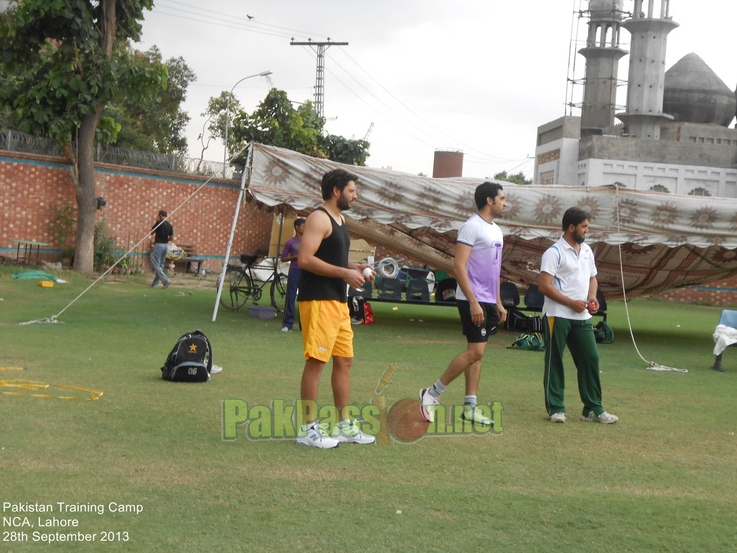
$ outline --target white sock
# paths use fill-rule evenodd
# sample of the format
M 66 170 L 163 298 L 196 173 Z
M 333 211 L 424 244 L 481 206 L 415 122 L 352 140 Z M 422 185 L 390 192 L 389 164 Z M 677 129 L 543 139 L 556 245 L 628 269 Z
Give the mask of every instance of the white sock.
M 475 395 L 466 395 L 464 399 L 464 407 L 468 407 L 472 410 L 477 404 L 477 396 Z
M 436 398 L 440 398 L 440 396 L 445 392 L 446 386 L 438 379 L 434 385 L 429 389 L 428 393 L 429 393 Z

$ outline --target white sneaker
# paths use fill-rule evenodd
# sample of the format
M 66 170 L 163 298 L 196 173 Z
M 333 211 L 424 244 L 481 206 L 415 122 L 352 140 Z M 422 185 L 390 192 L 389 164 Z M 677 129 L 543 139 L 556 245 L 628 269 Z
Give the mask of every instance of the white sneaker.
M 550 417 L 550 422 L 559 423 L 565 423 L 566 421 L 566 417 L 565 413 L 559 412 L 557 413 L 553 413 Z
M 436 397 L 429 393 L 430 388 L 424 388 L 419 391 L 419 398 L 422 405 L 424 407 L 423 414 L 428 421 L 429 422 L 434 422 L 436 408 L 439 403 L 439 401 Z
M 320 448 L 334 448 L 339 446 L 339 441 L 330 437 L 326 434 L 324 429 L 317 425 L 314 425 L 307 429 L 306 433 L 298 436 L 296 441 L 298 445 Z
M 612 424 L 618 422 L 618 417 L 607 412 L 606 411 L 597 416 L 596 416 L 592 410 L 588 415 L 582 415 L 581 420 L 588 422 L 599 422 L 605 424 Z
M 374 436 L 363 433 L 355 420 L 349 422 L 349 424 L 341 423 L 334 426 L 332 434 L 332 438 L 340 442 L 349 442 L 363 445 L 375 443 L 376 438 Z
M 281 331 L 284 332 L 290 332 L 290 329 L 285 326 L 283 327 L 282 327 Z
M 216 365 L 212 365 L 210 372 L 211 375 L 221 373 L 223 369 L 220 367 Z
M 474 406 L 475 407 L 468 408 L 464 406 L 464 408 L 460 418 L 465 421 L 473 422 L 479 424 L 483 426 L 494 426 L 494 421 L 488 417 L 484 416 L 480 409 L 478 409 Z

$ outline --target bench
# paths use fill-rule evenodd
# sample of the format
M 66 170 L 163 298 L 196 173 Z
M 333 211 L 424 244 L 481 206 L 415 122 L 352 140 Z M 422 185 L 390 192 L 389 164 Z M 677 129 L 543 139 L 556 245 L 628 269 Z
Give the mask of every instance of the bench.
M 177 247 L 185 253 L 185 256 L 175 260 L 170 260 L 176 265 L 178 263 L 186 263 L 185 273 L 192 273 L 199 275 L 201 271 L 201 266 L 206 259 L 196 256 L 196 249 L 194 245 L 188 244 L 177 244 Z M 193 266 L 196 266 L 196 270 L 192 270 Z
M 540 293 L 537 284 L 530 285 L 524 295 L 524 307 L 520 305 L 521 301 L 519 292 L 516 284 L 506 281 L 501 283 L 500 287 L 502 304 L 508 311 L 513 310 L 523 312 L 531 312 L 535 316 L 541 316 L 544 303 L 544 296 Z M 606 322 L 607 318 L 607 304 L 606 299 L 602 291 L 598 288 L 597 293 L 597 299 L 599 303 L 599 310 L 591 316 L 595 316 L 602 317 L 602 320 Z
M 447 301 L 442 300 L 442 290 L 449 287 L 455 292 L 455 279 L 446 279 L 449 286 L 441 285 L 446 281 L 438 281 L 434 295 L 434 302 L 429 290 L 428 284 L 432 282 L 421 279 L 408 280 L 407 289 L 403 294 L 401 289 L 402 281 L 397 279 L 383 277 L 377 289 L 378 294 L 374 295 L 374 286 L 372 282 L 368 282 L 359 290 L 349 287 L 348 295 L 349 299 L 354 296 L 362 297 L 373 302 L 415 305 L 449 306 L 453 307 L 457 306 L 454 295 Z

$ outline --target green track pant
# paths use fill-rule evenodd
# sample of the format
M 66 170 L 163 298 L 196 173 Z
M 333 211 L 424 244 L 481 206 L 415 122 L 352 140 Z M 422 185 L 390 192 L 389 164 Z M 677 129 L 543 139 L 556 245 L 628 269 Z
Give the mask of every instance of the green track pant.
M 556 413 L 565 413 L 564 398 L 565 380 L 563 357 L 567 345 L 577 370 L 579 394 L 584 406 L 583 411 L 584 416 L 593 411 L 597 416 L 606 410 L 602 407 L 602 396 L 599 366 L 599 355 L 592 327 L 591 319 L 585 320 L 574 320 L 557 317 L 544 317 L 545 345 L 545 355 L 544 386 L 546 408 L 549 415 Z

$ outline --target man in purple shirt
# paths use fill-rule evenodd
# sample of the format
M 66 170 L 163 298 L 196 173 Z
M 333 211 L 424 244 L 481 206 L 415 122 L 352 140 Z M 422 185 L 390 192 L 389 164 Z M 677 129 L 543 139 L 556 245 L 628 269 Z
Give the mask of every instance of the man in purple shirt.
M 494 218 L 501 215 L 506 205 L 503 189 L 499 183 L 484 182 L 475 189 L 474 198 L 479 212 L 462 225 L 458 232 L 453 272 L 458 284 L 456 298 L 463 328 L 468 344 L 466 350 L 454 358 L 446 370 L 433 386 L 421 389 L 419 395 L 430 421 L 434 421 L 434 410 L 447 386 L 461 374 L 465 374 L 466 390 L 462 419 L 486 426 L 493 426 L 493 421 L 477 409 L 477 391 L 480 378 L 481 364 L 489 336 L 495 334 L 499 325 L 506 319 L 506 311 L 500 301 L 500 277 L 503 241 L 502 232 L 494 222 Z
M 281 257 L 282 261 L 290 261 L 290 267 L 288 275 L 287 290 L 283 322 L 282 332 L 290 332 L 293 326 L 295 314 L 295 304 L 300 278 L 300 269 L 298 265 L 298 254 L 304 229 L 305 219 L 299 218 L 294 221 L 294 226 L 295 236 L 286 241 Z

